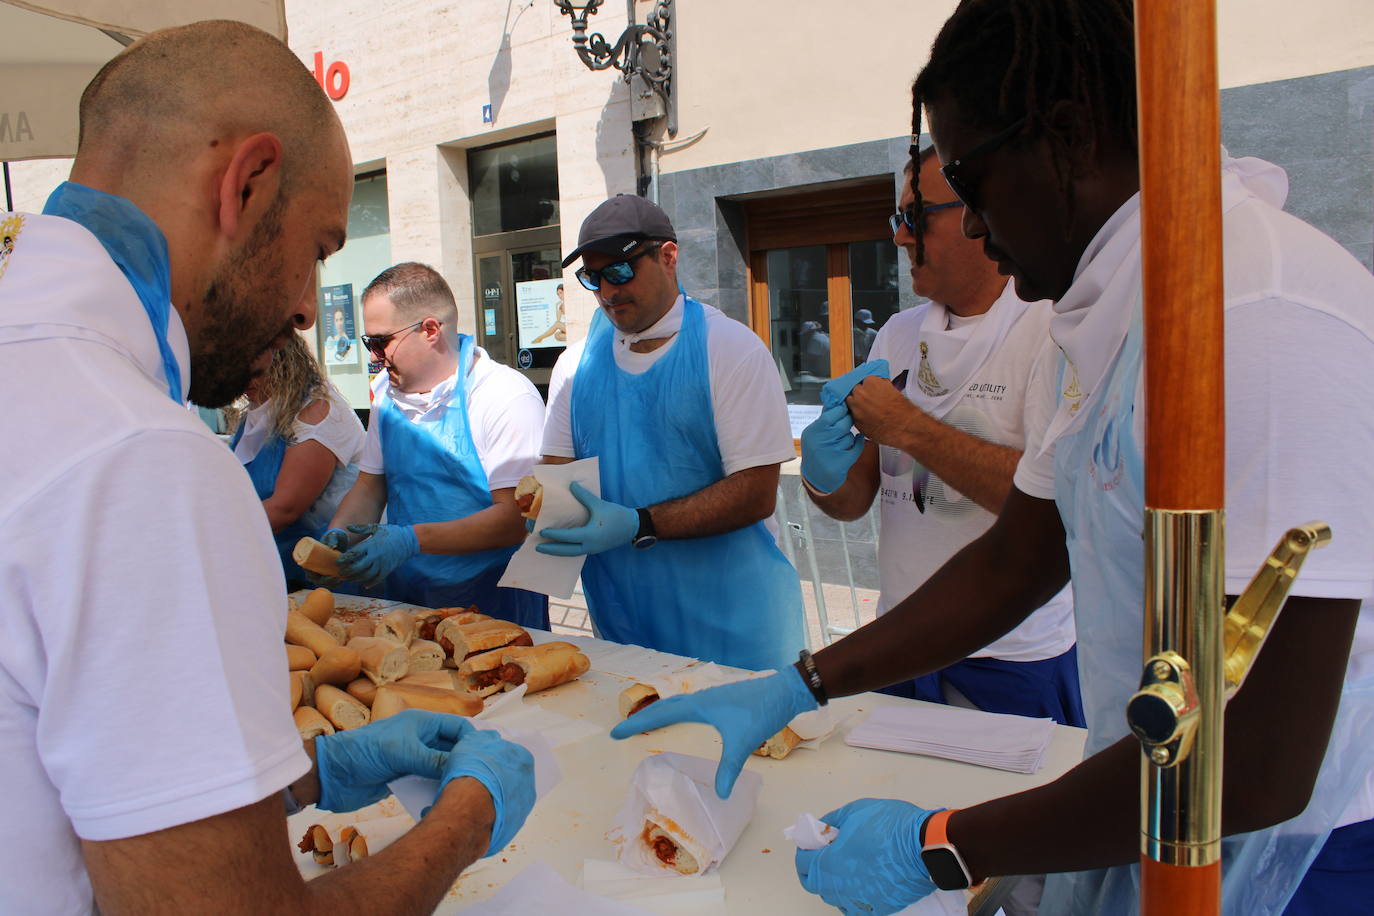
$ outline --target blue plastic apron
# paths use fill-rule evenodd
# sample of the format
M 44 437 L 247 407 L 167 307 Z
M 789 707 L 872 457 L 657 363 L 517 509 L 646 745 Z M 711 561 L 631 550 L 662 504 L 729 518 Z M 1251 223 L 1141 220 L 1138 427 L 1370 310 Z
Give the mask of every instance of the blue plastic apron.
M 602 638 L 749 669 L 780 668 L 793 662 L 804 644 L 802 600 L 798 575 L 762 521 L 729 533 L 703 538 L 661 541 L 644 551 L 628 545 L 587 557 L 581 576 L 592 618 Z M 690 494 L 724 478 L 711 401 L 704 314 L 700 303 L 685 296 L 683 325 L 668 351 L 643 374 L 626 373 L 614 363 L 614 326 L 597 311 L 574 381 L 571 418 L 576 457 L 599 456 L 602 497 L 623 505 L 640 508 Z
M 126 199 L 71 182 L 64 182 L 55 189 L 46 201 L 43 213 L 68 219 L 84 227 L 97 238 L 132 286 L 148 318 L 158 346 L 169 395 L 177 404 L 183 403 L 180 367 L 172 351 L 167 335 L 170 313 L 170 268 L 166 239 L 157 225 L 135 205 Z
M 254 458 L 244 465 L 259 499 L 265 500 L 271 497 L 275 491 L 277 478 L 288 446 L 286 440 L 274 432 L 264 443 Z M 301 537 L 316 537 L 323 532 L 299 519 L 279 532 L 273 533 L 287 582 L 297 583 L 306 581 L 305 571 L 293 560 L 292 550 Z M 231 452 L 236 448 L 243 435 L 246 423 L 242 423 L 231 439 L 230 446 Z
M 1144 556 L 1143 537 L 1144 485 L 1142 450 L 1134 435 L 1134 410 L 1142 363 L 1140 307 L 1137 299 L 1133 324 L 1081 427 L 1057 440 L 1055 459 L 1056 500 L 1065 528 L 1072 572 L 1082 695 L 1089 731 L 1085 757 L 1118 741 L 1128 733 L 1124 709 L 1137 686 L 1142 665 Z M 1223 840 L 1223 912 L 1231 916 L 1260 916 L 1280 913 L 1374 760 L 1374 679 L 1346 686 L 1323 766 L 1308 807 L 1301 816 L 1269 829 Z M 1040 910 L 1046 913 L 1127 914 L 1139 911 L 1139 865 L 1049 876 Z
M 493 506 L 489 484 L 470 432 L 467 407 L 468 385 L 474 346 L 471 336 L 460 335 L 458 368 L 449 402 L 437 419 L 408 420 L 388 395 L 376 407 L 385 470 L 388 523 L 402 525 L 451 521 Z M 512 546 L 468 554 L 448 555 L 421 554 L 404 562 L 387 579 L 385 593 L 389 598 L 429 607 L 478 606 L 482 612 L 527 626 L 548 629 L 547 597 L 515 589 L 498 588 L 496 584 L 516 548 Z

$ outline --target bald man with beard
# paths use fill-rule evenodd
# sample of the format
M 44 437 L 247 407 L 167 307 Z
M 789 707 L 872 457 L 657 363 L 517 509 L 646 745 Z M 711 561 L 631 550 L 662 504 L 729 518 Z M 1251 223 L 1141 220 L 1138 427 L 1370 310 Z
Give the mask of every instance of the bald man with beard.
M 26 913 L 337 912 L 408 913 L 432 910 L 464 866 L 508 843 L 534 802 L 529 752 L 453 717 L 409 711 L 380 723 L 303 742 L 292 717 L 282 640 L 284 584 L 265 515 L 243 469 L 183 403 L 220 406 L 242 393 L 263 356 L 315 321 L 315 264 L 343 246 L 353 179 L 349 148 L 334 110 L 301 62 L 277 39 L 241 23 L 207 22 L 151 34 L 103 67 L 82 97 L 80 144 L 70 181 L 56 189 L 41 214 L 0 214 L 12 247 L 0 267 L 0 352 L 12 377 L 0 430 L 0 762 L 7 803 L 0 824 L 0 910 Z M 389 781 L 414 773 L 441 784 L 430 812 L 413 830 L 377 855 L 307 884 L 294 864 L 283 823 L 286 810 L 310 803 L 339 812 L 385 798 Z

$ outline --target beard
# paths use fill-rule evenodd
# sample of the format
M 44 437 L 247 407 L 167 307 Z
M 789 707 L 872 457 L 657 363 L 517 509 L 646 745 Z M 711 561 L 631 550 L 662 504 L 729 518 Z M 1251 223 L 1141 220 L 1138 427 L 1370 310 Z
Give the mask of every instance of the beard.
M 212 408 L 227 406 L 243 394 L 253 376 L 253 363 L 279 338 L 293 330 L 292 322 L 281 318 L 282 300 L 288 293 L 283 284 L 282 254 L 278 243 L 285 200 L 279 195 L 241 248 L 215 273 L 203 296 L 203 322 L 191 353 L 191 378 L 187 398 L 197 405 Z

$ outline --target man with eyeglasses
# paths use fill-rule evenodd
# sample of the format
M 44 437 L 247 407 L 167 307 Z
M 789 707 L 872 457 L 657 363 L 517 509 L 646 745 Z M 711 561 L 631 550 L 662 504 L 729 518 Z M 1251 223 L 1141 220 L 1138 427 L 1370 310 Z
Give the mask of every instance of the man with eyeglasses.
M 1054 369 L 1045 346 L 1053 311 L 1049 301 L 1024 302 L 975 240 L 967 239 L 960 228 L 964 205 L 941 180 L 933 146 L 920 153 L 920 188 L 930 197 L 917 212 L 908 162 L 898 212 L 890 217 L 894 243 L 908 252 L 913 290 L 931 302 L 892 316 L 879 332 L 868 363 L 829 384 L 850 394 L 839 397 L 802 435 L 803 480 L 812 501 L 830 516 L 846 522 L 861 517 L 879 498 L 880 615 L 916 589 L 958 551 L 989 529 L 1006 498 L 1025 440 L 1025 430 L 1043 422 L 1044 404 L 1027 393 L 1036 389 L 1035 376 Z M 1007 633 L 956 664 L 885 689 L 886 693 L 934 702 L 952 702 L 993 712 L 1052 718 L 1066 725 L 1083 726 L 1070 591 L 1065 588 Z M 889 369 L 900 381 L 896 386 L 887 379 Z
M 682 292 L 677 280 L 678 247 L 672 223 L 659 207 L 637 196 L 619 195 L 598 206 L 581 225 L 578 246 L 563 263 L 583 259 L 576 275 L 600 305 L 587 337 L 561 355 L 551 379 L 542 455 L 553 464 L 597 455 L 600 463 L 600 499 L 574 483 L 573 492 L 591 512 L 587 524 L 574 529 L 541 529 L 540 552 L 561 556 L 587 555 L 582 578 L 593 623 L 603 638 L 750 669 L 780 667 L 794 660 L 804 643 L 800 585 L 794 568 L 782 554 L 767 523 L 773 514 L 781 464 L 794 456 L 780 376 L 769 352 L 749 328 Z
M 427 607 L 478 606 L 484 613 L 531 627 L 548 629 L 547 596 L 497 585 L 511 555 L 526 534 L 514 497 L 514 487 L 537 461 L 544 408 L 536 389 L 522 374 L 491 359 L 469 336 L 456 332 L 457 310 L 451 290 L 442 276 L 426 265 L 411 262 L 394 265 L 377 276 L 363 292 L 364 346 L 383 367 L 373 384 L 373 408 L 356 483 L 342 501 L 322 542 L 345 552 L 338 558 L 341 576 L 372 587 L 385 583 L 384 596 Z M 385 509 L 388 523 L 377 524 Z

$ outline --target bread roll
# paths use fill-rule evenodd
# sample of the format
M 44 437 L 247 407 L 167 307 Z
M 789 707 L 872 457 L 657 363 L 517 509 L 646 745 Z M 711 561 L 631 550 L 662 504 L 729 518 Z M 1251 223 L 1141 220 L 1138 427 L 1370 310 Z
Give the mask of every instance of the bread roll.
M 636 683 L 627 688 L 620 693 L 618 702 L 620 715 L 626 718 L 634 713 L 639 711 L 659 699 L 659 695 L 656 689 L 646 684 Z
M 322 628 L 298 611 L 290 611 L 288 615 L 285 636 L 287 642 L 310 649 L 318 656 L 323 656 L 329 649 L 338 647 L 339 643 Z
M 328 619 L 335 613 L 335 601 L 332 592 L 326 588 L 316 588 L 307 595 L 298 610 L 310 620 L 323 627 Z
M 465 619 L 459 622 L 471 622 L 477 619 L 483 619 L 486 615 L 480 615 L 474 605 L 467 608 L 446 608 L 423 610 L 415 613 L 416 633 L 417 638 L 435 641 L 436 637 L 435 632 L 436 628 L 442 621 L 451 617 L 467 615 Z
M 429 640 L 415 639 L 408 648 L 408 671 L 412 674 L 423 672 L 434 672 L 442 669 L 445 656 L 444 651 L 438 643 Z
M 354 697 L 331 685 L 318 685 L 315 693 L 316 707 L 337 729 L 344 730 L 359 727 L 368 723 L 371 717 L 368 708 Z
M 571 681 L 587 671 L 590 665 L 588 657 L 574 645 L 566 642 L 551 642 L 531 647 L 512 647 L 501 650 L 501 677 L 508 690 L 522 683 L 527 684 L 527 694 L 538 692 Z
M 331 616 L 322 626 L 329 635 L 342 645 L 347 643 L 348 638 L 347 624 L 337 616 Z
M 531 520 L 536 520 L 542 507 L 543 495 L 543 486 L 533 475 L 522 477 L 514 491 L 514 497 L 522 517 Z
M 316 708 L 308 706 L 298 706 L 293 713 L 293 717 L 300 736 L 302 740 L 310 740 L 321 735 L 331 735 L 335 733 L 335 728 Z
M 507 621 L 490 619 L 448 627 L 448 620 L 437 629 L 438 640 L 446 653 L 458 662 L 473 654 L 507 646 L 529 646 L 534 644 L 531 635 L 516 624 Z
M 287 644 L 286 648 L 288 663 L 288 669 L 293 671 L 300 670 L 308 670 L 316 663 L 317 655 L 307 647 Z
M 662 862 L 684 875 L 695 874 L 701 869 L 694 856 L 680 846 L 673 837 L 656 824 L 648 822 L 642 837 L 655 856 Z
M 347 628 L 347 639 L 373 637 L 375 634 L 376 623 L 371 617 L 362 617 L 349 624 Z
M 315 681 L 308 671 L 295 671 L 290 673 L 293 683 L 293 694 L 295 690 L 294 683 L 300 683 L 300 700 L 298 706 L 314 706 Z
M 376 636 L 403 646 L 409 646 L 415 634 L 415 622 L 413 614 L 407 610 L 398 608 L 389 612 L 381 618 L 377 625 Z
M 359 677 L 361 670 L 361 658 L 356 650 L 340 646 L 330 650 L 320 657 L 310 671 L 311 676 L 317 684 L 345 685 Z
M 780 731 L 768 739 L 758 748 L 753 751 L 753 755 L 770 757 L 774 759 L 784 759 L 801 741 L 800 736 L 789 727 L 785 726 Z
M 450 669 L 442 669 L 415 673 L 413 672 L 400 679 L 396 683 L 407 686 L 422 686 L 453 690 L 460 690 L 465 689 L 461 683 L 458 672 Z
M 482 711 L 483 705 L 481 698 L 469 693 L 417 685 L 402 685 L 393 683 L 379 687 L 372 708 L 373 721 L 379 721 L 411 708 L 471 717 Z
M 481 697 L 486 697 L 502 691 L 507 686 L 502 677 L 502 665 L 501 656 L 505 649 L 500 648 L 471 655 L 458 666 L 457 675 L 462 688 Z
M 354 826 L 345 826 L 341 833 L 340 842 L 347 846 L 352 860 L 364 858 L 369 854 L 365 837 Z
M 314 538 L 304 537 L 299 540 L 293 549 L 292 556 L 296 563 L 306 570 L 324 576 L 339 577 L 337 562 L 340 552 L 326 546 Z
M 490 617 L 470 610 L 440 620 L 436 625 L 433 635 L 426 638 L 444 645 L 444 640 L 449 638 L 449 634 L 458 627 L 479 622 L 494 620 Z M 449 652 L 450 648 L 446 646 L 444 651 Z
M 346 686 L 346 692 L 370 708 L 374 702 L 377 686 L 372 680 L 364 676 L 354 680 Z
M 323 865 L 334 865 L 333 849 L 334 845 L 324 825 L 315 824 L 310 826 L 302 839 L 297 845 L 302 853 L 311 853 L 316 863 Z
M 408 674 L 408 653 L 405 648 L 387 640 L 376 637 L 363 637 L 350 640 L 347 647 L 359 653 L 363 673 L 378 685 L 396 680 Z
M 294 676 L 289 678 L 289 685 L 291 705 L 293 712 L 300 704 L 303 690 L 302 680 Z

